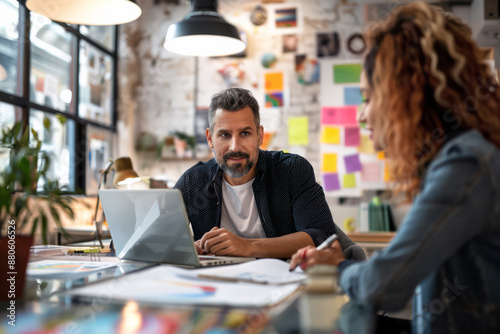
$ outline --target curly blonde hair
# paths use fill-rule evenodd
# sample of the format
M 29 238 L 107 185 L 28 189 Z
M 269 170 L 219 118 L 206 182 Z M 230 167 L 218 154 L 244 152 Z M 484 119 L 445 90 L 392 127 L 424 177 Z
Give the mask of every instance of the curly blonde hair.
M 371 100 L 374 126 L 384 133 L 384 141 L 390 161 L 390 169 L 397 190 L 406 192 L 407 197 L 410 201 L 420 190 L 421 179 L 426 166 L 432 160 L 448 138 L 457 132 L 475 128 L 482 133 L 485 138 L 500 148 L 500 91 L 487 64 L 483 60 L 481 51 L 471 37 L 469 31 L 463 29 L 463 25 L 457 24 L 457 19 L 450 20 L 438 9 L 423 2 L 417 1 L 396 9 L 388 20 L 366 36 L 370 47 L 365 59 L 365 72 L 372 89 Z

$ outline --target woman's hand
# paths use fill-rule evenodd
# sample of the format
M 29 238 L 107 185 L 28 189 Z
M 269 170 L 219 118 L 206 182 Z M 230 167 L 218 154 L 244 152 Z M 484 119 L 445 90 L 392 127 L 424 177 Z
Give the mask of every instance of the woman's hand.
M 292 270 L 299 266 L 304 269 L 317 265 L 323 264 L 328 265 L 333 265 L 338 266 L 340 262 L 345 260 L 339 241 L 335 241 L 330 247 L 322 250 L 318 250 L 314 246 L 309 246 L 300 249 L 292 256 L 290 266 L 290 270 Z

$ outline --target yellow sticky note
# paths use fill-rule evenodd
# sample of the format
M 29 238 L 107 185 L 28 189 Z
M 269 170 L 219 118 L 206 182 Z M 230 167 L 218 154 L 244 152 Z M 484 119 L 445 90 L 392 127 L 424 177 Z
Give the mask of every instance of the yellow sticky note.
M 385 163 L 384 170 L 384 182 L 387 182 L 391 180 L 391 175 L 390 170 L 387 163 Z
M 360 153 L 373 154 L 375 153 L 372 142 L 368 135 L 363 134 L 362 133 L 360 142 L 359 151 Z
M 308 117 L 293 117 L 288 119 L 288 137 L 289 145 L 298 145 L 307 146 L 309 143 L 309 134 Z
M 322 130 L 321 141 L 322 143 L 333 144 L 340 144 L 340 129 L 335 127 L 324 126 Z
M 379 151 L 378 153 L 377 151 L 377 156 L 379 160 L 384 160 L 385 158 L 385 151 Z
M 346 188 L 355 188 L 356 186 L 356 181 L 355 174 L 345 174 L 343 178 L 343 187 Z
M 271 91 L 282 91 L 284 86 L 283 83 L 283 73 L 281 72 L 274 72 L 272 73 L 266 73 L 265 76 L 265 90 L 266 92 Z
M 323 153 L 323 158 L 322 171 L 326 173 L 337 173 L 337 154 L 329 153 L 325 153 L 324 155 Z

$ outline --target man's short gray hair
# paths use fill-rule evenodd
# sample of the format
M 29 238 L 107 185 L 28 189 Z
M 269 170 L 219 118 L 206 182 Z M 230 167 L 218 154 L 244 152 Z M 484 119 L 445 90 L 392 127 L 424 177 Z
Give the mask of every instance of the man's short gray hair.
M 222 109 L 228 111 L 238 111 L 248 106 L 253 110 L 256 127 L 257 131 L 260 126 L 260 119 L 259 106 L 257 101 L 249 90 L 241 88 L 229 88 L 216 94 L 212 97 L 209 109 L 209 127 L 211 132 L 213 133 L 214 127 L 214 120 L 217 110 Z

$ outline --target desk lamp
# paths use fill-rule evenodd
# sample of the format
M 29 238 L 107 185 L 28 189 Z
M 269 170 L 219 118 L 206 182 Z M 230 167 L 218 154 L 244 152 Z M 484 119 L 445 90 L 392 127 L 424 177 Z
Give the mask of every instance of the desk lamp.
M 101 222 L 97 219 L 97 215 L 99 206 L 99 201 L 100 199 L 98 194 L 97 196 L 97 200 L 95 208 L 94 217 L 94 224 L 96 231 L 96 235 L 99 242 L 101 248 L 103 248 L 103 245 L 101 237 L 102 229 L 102 222 Z M 106 184 L 106 182 L 107 176 L 113 164 L 113 160 L 110 159 L 103 169 L 99 170 L 100 176 L 98 186 L 98 190 L 100 189 L 102 184 Z
M 115 174 L 113 180 L 113 185 L 127 185 L 129 188 L 131 183 L 132 184 L 137 182 L 141 180 L 138 175 L 133 169 L 132 162 L 129 157 L 121 157 L 115 160 Z
M 141 15 L 142 11 L 140 7 L 134 1 L 128 0 L 81 0 L 59 1 L 35 0 L 27 0 L 26 5 L 29 10 L 46 17 L 52 20 L 71 24 L 92 25 L 115 25 L 130 22 L 135 20 Z

